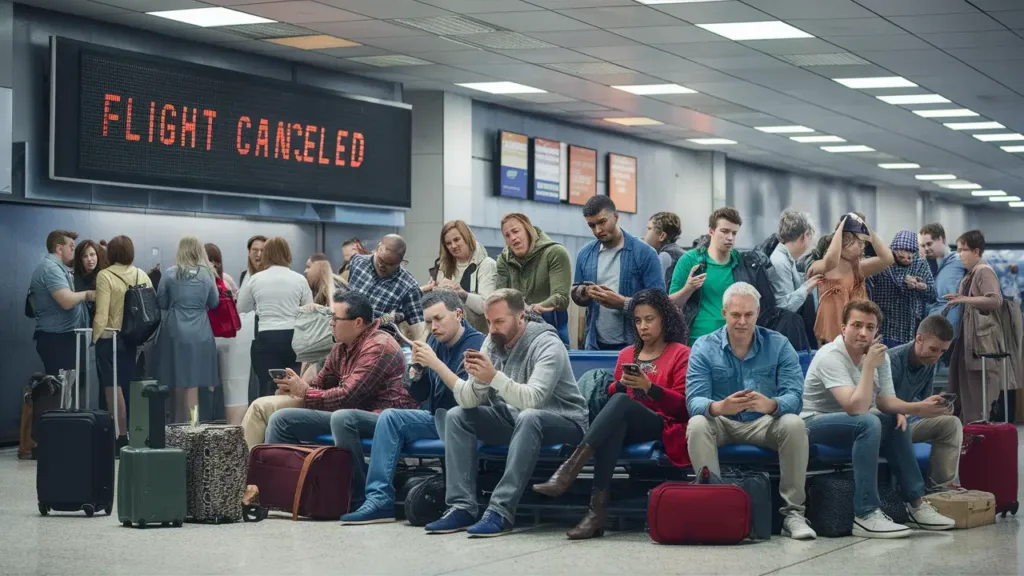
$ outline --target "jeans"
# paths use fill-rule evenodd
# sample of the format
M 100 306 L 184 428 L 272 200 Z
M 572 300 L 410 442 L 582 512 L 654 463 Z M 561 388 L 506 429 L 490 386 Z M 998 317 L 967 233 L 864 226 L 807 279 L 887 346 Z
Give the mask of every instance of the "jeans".
M 365 500 L 380 509 L 388 509 L 394 507 L 395 490 L 393 483 L 393 476 L 404 445 L 417 440 L 439 439 L 433 416 L 428 411 L 413 409 L 387 409 L 380 413 L 373 435 L 373 447 L 366 479 Z
M 899 486 L 901 497 L 907 502 L 913 502 L 925 495 L 925 485 L 914 454 L 909 423 L 906 430 L 896 430 L 896 416 L 886 414 L 870 413 L 852 416 L 842 412 L 810 416 L 806 421 L 810 444 L 822 444 L 838 448 L 852 447 L 852 457 L 855 489 L 854 512 L 857 517 L 867 516 L 880 507 L 877 476 L 879 454 L 886 458 Z
M 593 477 L 593 489 L 604 490 L 610 487 L 616 463 L 625 444 L 662 440 L 663 418 L 625 393 L 618 393 L 613 395 L 592 423 L 581 443 L 591 445 L 595 451 L 595 463 Z
M 333 435 L 336 446 L 350 452 L 352 464 L 352 494 L 351 501 L 358 505 L 364 500 L 365 470 L 365 462 L 360 440 L 364 438 L 372 438 L 379 415 L 375 413 L 352 409 L 345 409 L 329 412 L 304 408 L 284 408 L 273 412 L 267 426 L 266 442 L 270 444 L 295 444 L 311 441 L 317 437 L 329 432 Z
M 250 347 L 251 360 L 253 369 L 259 382 L 258 396 L 261 397 L 275 394 L 277 387 L 268 373 L 270 369 L 280 369 L 291 368 L 298 373 L 301 367 L 296 361 L 296 356 L 291 345 L 294 330 L 270 330 L 257 333 Z
M 447 412 L 445 430 L 446 466 L 446 504 L 451 508 L 461 509 L 475 516 L 478 510 L 477 495 L 477 474 L 478 470 L 477 439 L 489 444 L 509 444 L 505 470 L 491 497 L 488 509 L 512 523 L 519 500 L 531 476 L 542 446 L 546 444 L 565 443 L 577 444 L 583 435 L 582 429 L 570 419 L 548 411 L 529 408 L 513 415 L 505 406 L 481 406 L 473 408 L 454 407 Z

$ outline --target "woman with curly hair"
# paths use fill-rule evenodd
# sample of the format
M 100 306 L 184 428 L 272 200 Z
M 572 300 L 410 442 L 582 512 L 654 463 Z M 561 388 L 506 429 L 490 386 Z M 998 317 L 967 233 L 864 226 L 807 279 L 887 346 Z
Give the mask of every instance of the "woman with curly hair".
M 566 533 L 570 539 L 585 539 L 603 535 L 612 478 L 617 459 L 626 444 L 653 441 L 663 441 L 666 454 L 674 465 L 685 466 L 690 463 L 686 453 L 686 422 L 688 418 L 685 397 L 685 380 L 690 350 L 686 343 L 686 328 L 679 311 L 663 290 L 645 289 L 635 294 L 629 305 L 629 313 L 633 317 L 637 336 L 636 343 L 619 354 L 614 376 L 615 380 L 609 390 L 610 399 L 595 419 L 576 450 L 545 483 L 534 485 L 532 490 L 551 497 L 561 496 L 575 480 L 583 467 L 593 455 L 595 459 L 592 491 L 589 510 L 577 526 Z

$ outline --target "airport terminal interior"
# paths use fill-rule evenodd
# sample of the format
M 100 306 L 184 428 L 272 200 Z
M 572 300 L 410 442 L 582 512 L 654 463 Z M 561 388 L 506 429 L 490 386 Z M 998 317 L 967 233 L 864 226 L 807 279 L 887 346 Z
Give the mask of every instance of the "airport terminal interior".
M 1024 0 L 0 0 L 0 238 L 7 240 L 0 294 L 0 574 L 266 575 L 307 574 L 1024 574 L 1020 507 L 1024 397 Z

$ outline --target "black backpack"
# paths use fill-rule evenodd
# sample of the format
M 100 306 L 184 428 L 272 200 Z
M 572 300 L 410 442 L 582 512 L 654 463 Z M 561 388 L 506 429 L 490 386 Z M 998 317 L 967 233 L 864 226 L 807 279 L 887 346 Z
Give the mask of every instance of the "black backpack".
M 124 299 L 123 319 L 119 337 L 123 339 L 126 345 L 137 346 L 146 343 L 152 338 L 159 326 L 161 319 L 160 311 L 158 307 L 156 290 L 150 286 L 142 284 L 129 285 L 118 274 L 110 273 L 125 284 L 127 288 Z

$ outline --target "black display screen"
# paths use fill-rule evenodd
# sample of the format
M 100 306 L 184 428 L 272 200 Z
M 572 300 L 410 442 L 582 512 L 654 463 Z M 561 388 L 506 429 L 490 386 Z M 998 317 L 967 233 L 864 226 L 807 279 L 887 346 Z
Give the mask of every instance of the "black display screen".
M 409 106 L 344 95 L 326 90 L 54 37 L 52 75 L 51 178 L 124 185 L 325 202 L 409 208 L 411 204 L 411 110 Z

